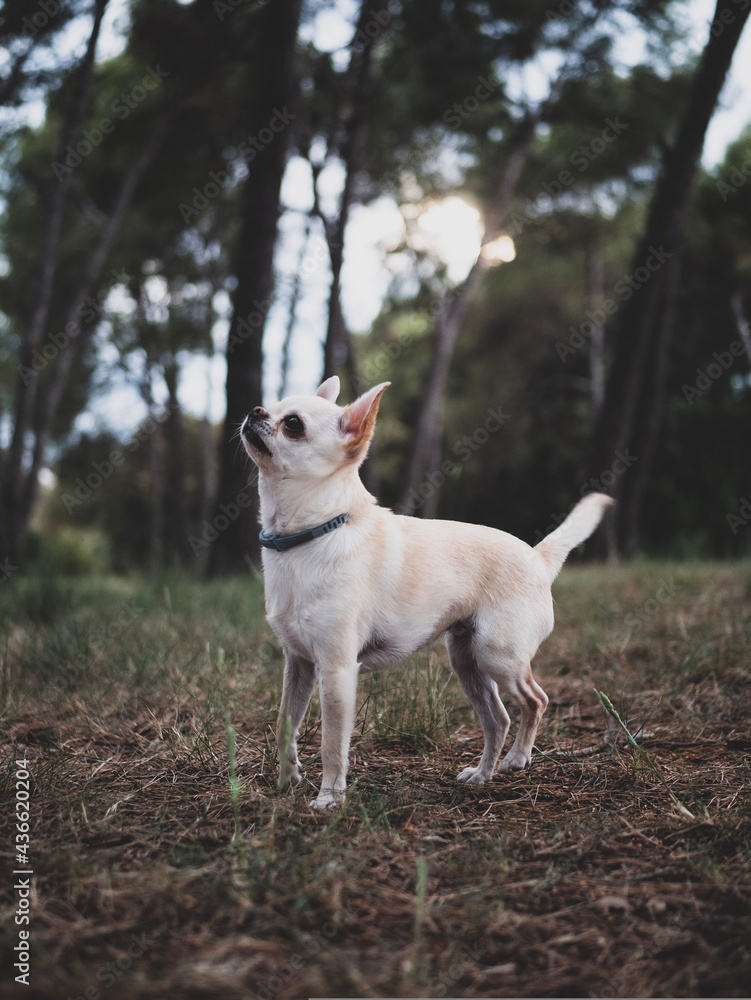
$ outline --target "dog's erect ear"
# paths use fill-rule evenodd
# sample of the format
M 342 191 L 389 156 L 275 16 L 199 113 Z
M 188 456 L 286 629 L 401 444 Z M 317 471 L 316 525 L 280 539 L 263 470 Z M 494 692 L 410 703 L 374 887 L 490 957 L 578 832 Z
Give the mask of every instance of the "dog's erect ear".
M 338 376 L 332 376 L 323 382 L 316 391 L 315 395 L 323 398 L 333 403 L 335 403 L 340 391 L 340 381 Z
M 381 396 L 391 383 L 385 382 L 374 387 L 365 393 L 343 410 L 340 420 L 340 428 L 347 439 L 347 459 L 362 461 L 365 457 L 374 429 Z

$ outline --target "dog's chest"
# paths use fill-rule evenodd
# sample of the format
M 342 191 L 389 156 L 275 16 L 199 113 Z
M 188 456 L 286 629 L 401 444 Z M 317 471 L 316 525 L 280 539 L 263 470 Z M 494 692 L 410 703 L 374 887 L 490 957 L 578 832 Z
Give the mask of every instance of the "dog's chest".
M 283 554 L 271 553 L 264 557 L 264 569 L 267 618 L 282 644 L 296 653 L 309 659 L 314 659 L 314 649 L 320 637 L 333 627 L 331 611 L 331 581 L 323 571 L 319 560 L 305 553 L 293 553 Z

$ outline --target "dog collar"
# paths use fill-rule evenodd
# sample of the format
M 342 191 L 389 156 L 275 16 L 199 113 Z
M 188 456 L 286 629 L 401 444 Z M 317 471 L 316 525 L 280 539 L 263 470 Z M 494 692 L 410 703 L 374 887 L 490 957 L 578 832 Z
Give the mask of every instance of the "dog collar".
M 288 535 L 270 535 L 262 530 L 259 535 L 259 539 L 262 546 L 275 549 L 281 552 L 325 535 L 347 522 L 350 518 L 350 513 L 345 513 L 316 527 Z

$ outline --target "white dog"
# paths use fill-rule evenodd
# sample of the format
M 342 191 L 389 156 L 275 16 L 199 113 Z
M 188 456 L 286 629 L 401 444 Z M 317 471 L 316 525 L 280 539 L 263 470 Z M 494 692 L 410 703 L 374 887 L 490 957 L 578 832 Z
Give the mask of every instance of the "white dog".
M 361 482 L 358 470 L 368 451 L 381 396 L 390 382 L 376 386 L 345 408 L 338 407 L 339 379 L 332 376 L 311 396 L 294 396 L 279 402 L 269 411 L 257 405 L 242 424 L 242 440 L 258 468 L 267 616 L 283 647 L 286 661 L 277 732 L 280 760 L 279 787 L 301 783 L 296 740 L 317 679 L 321 685 L 323 785 L 311 806 L 321 809 L 335 805 L 344 795 L 359 673 L 386 668 L 444 634 L 451 665 L 482 724 L 486 743 L 478 766 L 463 769 L 457 780 L 477 785 L 492 778 L 509 729 L 510 719 L 498 693 L 505 690 L 522 712 L 517 738 L 499 768 L 503 773 L 529 767 L 537 729 L 549 699 L 531 674 L 530 662 L 555 623 L 550 586 L 570 551 L 592 534 L 611 500 L 603 494 L 590 494 L 577 505 L 567 519 L 535 548 L 509 534 L 485 526 L 400 516 L 378 506 Z

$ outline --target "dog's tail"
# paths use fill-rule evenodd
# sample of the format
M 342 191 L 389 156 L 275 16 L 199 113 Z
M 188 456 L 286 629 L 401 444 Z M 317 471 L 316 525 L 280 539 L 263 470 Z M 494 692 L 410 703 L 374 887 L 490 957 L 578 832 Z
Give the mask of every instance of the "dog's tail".
M 555 579 L 571 550 L 587 539 L 598 526 L 607 508 L 614 502 L 612 498 L 602 493 L 590 493 L 577 504 L 563 523 L 537 545 L 535 549 L 542 557 L 547 567 L 551 583 Z

